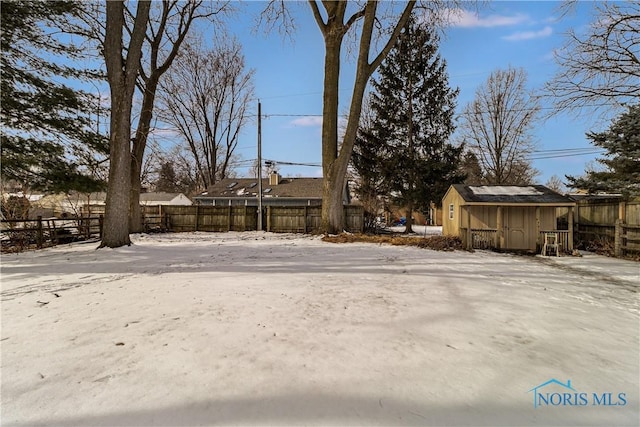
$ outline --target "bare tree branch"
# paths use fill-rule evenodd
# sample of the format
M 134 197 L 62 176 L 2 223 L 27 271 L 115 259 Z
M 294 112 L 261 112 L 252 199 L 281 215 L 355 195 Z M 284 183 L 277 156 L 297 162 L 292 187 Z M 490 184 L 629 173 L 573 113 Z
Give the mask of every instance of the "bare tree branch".
M 625 2 L 603 2 L 596 5 L 597 15 L 585 35 L 579 34 L 574 30 L 567 32 L 564 46 L 555 53 L 555 59 L 561 69 L 546 85 L 542 97 L 551 99 L 554 106 L 554 113 L 567 112 L 577 114 L 586 110 L 599 111 L 604 114 L 614 111 L 626 103 L 635 103 L 640 97 L 640 1 L 629 1 Z
M 488 184 L 528 184 L 535 174 L 527 159 L 534 147 L 530 132 L 541 107 L 537 100 L 526 93 L 526 72 L 522 69 L 509 68 L 508 70 L 497 70 L 492 73 L 485 84 L 476 91 L 475 99 L 465 107 L 462 117 L 461 130 L 464 141 L 478 158 Z
M 199 172 L 200 187 L 205 188 L 230 175 L 239 135 L 249 116 L 250 102 L 253 96 L 253 70 L 246 71 L 244 67 L 244 57 L 241 52 L 241 45 L 234 39 L 221 36 L 216 41 L 214 49 L 208 50 L 193 41 L 180 57 L 180 61 L 170 70 L 161 84 L 160 111 L 163 120 L 177 128 L 181 137 L 189 147 Z

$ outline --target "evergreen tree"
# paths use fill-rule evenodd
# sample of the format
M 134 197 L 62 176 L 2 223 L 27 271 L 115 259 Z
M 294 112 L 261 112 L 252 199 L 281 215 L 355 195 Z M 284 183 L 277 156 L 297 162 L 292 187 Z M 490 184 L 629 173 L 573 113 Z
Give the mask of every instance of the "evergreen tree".
M 178 178 L 172 163 L 168 162 L 163 162 L 160 167 L 158 174 L 158 178 L 156 182 L 156 191 L 161 192 L 173 193 L 178 191 Z
M 591 140 L 593 144 L 606 150 L 606 157 L 597 160 L 606 167 L 606 171 L 591 171 L 582 177 L 567 176 L 570 187 L 587 190 L 591 193 L 605 192 L 610 193 L 620 193 L 627 197 L 640 194 L 640 103 L 629 107 L 628 111 L 624 113 L 614 121 L 608 130 L 600 133 L 587 133 L 587 137 Z
M 466 179 L 464 180 L 464 184 L 469 185 L 481 185 L 485 183 L 484 175 L 479 161 L 477 157 L 473 151 L 468 151 L 462 156 L 461 168 L 461 172 L 467 175 Z
M 378 155 L 379 141 L 372 132 L 371 128 L 366 124 L 361 124 L 352 155 L 351 164 L 357 175 L 357 183 L 355 190 L 357 197 L 363 205 L 364 211 L 365 229 L 371 229 L 375 228 L 375 222 L 383 203 L 382 199 L 384 192 L 384 180 L 381 172 Z
M 384 191 L 397 206 L 405 207 L 407 214 L 407 232 L 411 231 L 411 212 L 428 210 L 430 201 L 439 203 L 450 184 L 462 182 L 466 175 L 459 170 L 463 147 L 455 147 L 447 142 L 454 129 L 453 117 L 458 90 L 449 88 L 445 62 L 437 53 L 439 39 L 436 34 L 418 25 L 413 17 L 405 27 L 396 44 L 379 69 L 379 77 L 373 81 L 374 92 L 371 97 L 370 106 L 374 119 L 370 129 L 361 128 L 357 151 L 368 153 L 370 165 L 362 167 L 355 162 L 354 167 L 361 176 L 376 171 L 382 179 Z
M 2 1 L 1 14 L 2 30 L 0 36 L 2 78 L 0 87 L 2 180 L 14 179 L 32 188 L 53 191 L 77 190 L 82 191 L 94 191 L 101 187 L 101 183 L 81 172 L 80 165 L 72 160 L 73 155 L 84 153 L 88 150 L 107 153 L 107 140 L 92 129 L 89 113 L 96 109 L 92 96 L 73 89 L 60 82 L 65 80 L 86 78 L 90 73 L 59 64 L 61 58 L 68 60 L 79 56 L 80 49 L 62 41 L 63 27 L 79 14 L 82 3 L 64 0 L 54 1 L 23 1 Z

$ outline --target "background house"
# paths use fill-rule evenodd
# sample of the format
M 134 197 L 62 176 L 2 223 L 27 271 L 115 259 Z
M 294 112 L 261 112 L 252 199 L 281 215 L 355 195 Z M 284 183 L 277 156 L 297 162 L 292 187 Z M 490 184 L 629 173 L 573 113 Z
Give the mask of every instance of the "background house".
M 262 179 L 263 197 L 263 206 L 322 206 L 322 194 L 323 178 L 284 178 L 273 172 L 269 177 Z M 194 203 L 201 205 L 224 206 L 257 206 L 259 186 L 257 178 L 229 178 L 220 181 L 210 187 L 205 191 L 194 197 Z M 343 202 L 346 206 L 350 201 L 349 193 L 345 187 Z
M 470 186 L 458 184 L 451 186 L 443 198 L 443 234 L 461 237 L 467 248 L 493 248 L 507 250 L 538 251 L 544 240 L 544 232 L 555 232 L 560 239 L 561 249 L 567 251 L 573 249 L 573 210 L 577 204 L 571 198 L 561 195 L 542 185 L 518 186 Z M 557 221 L 559 208 L 568 208 L 567 230 L 558 230 Z
M 104 214 L 106 199 L 106 192 L 84 193 L 79 193 L 73 192 L 68 194 L 59 193 L 45 196 L 37 203 L 37 207 L 47 213 L 39 215 L 46 216 L 61 216 L 65 215 L 76 216 L 90 216 Z M 140 204 L 144 206 L 157 206 L 176 205 L 189 206 L 194 203 L 186 196 L 182 193 L 149 192 L 140 194 Z
M 194 203 L 187 196 L 182 193 L 151 192 L 146 193 L 140 193 L 140 204 L 144 206 L 151 206 L 160 205 L 164 206 L 171 205 L 190 206 Z

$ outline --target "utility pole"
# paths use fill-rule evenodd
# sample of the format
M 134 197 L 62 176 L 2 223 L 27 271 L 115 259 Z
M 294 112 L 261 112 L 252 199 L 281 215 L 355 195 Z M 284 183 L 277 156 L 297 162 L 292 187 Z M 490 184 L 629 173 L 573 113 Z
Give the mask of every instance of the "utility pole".
M 257 229 L 257 231 L 263 231 L 262 216 L 262 198 L 263 194 L 262 179 L 262 153 L 261 130 L 261 104 L 258 100 L 258 141 L 257 145 L 258 149 L 258 204 Z

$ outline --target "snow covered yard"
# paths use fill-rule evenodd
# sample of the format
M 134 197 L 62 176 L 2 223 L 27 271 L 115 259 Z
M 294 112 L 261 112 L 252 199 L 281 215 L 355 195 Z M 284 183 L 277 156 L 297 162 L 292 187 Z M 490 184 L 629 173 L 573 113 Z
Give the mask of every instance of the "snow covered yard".
M 2 322 L 1 339 L 2 425 L 541 425 L 639 425 L 639 300 L 640 264 L 590 255 L 580 258 L 523 257 L 485 252 L 437 252 L 418 248 L 364 244 L 330 244 L 309 236 L 252 233 L 135 235 L 133 247 L 95 250 L 96 244 L 77 244 L 2 257 Z M 553 378 L 558 380 L 533 391 Z

